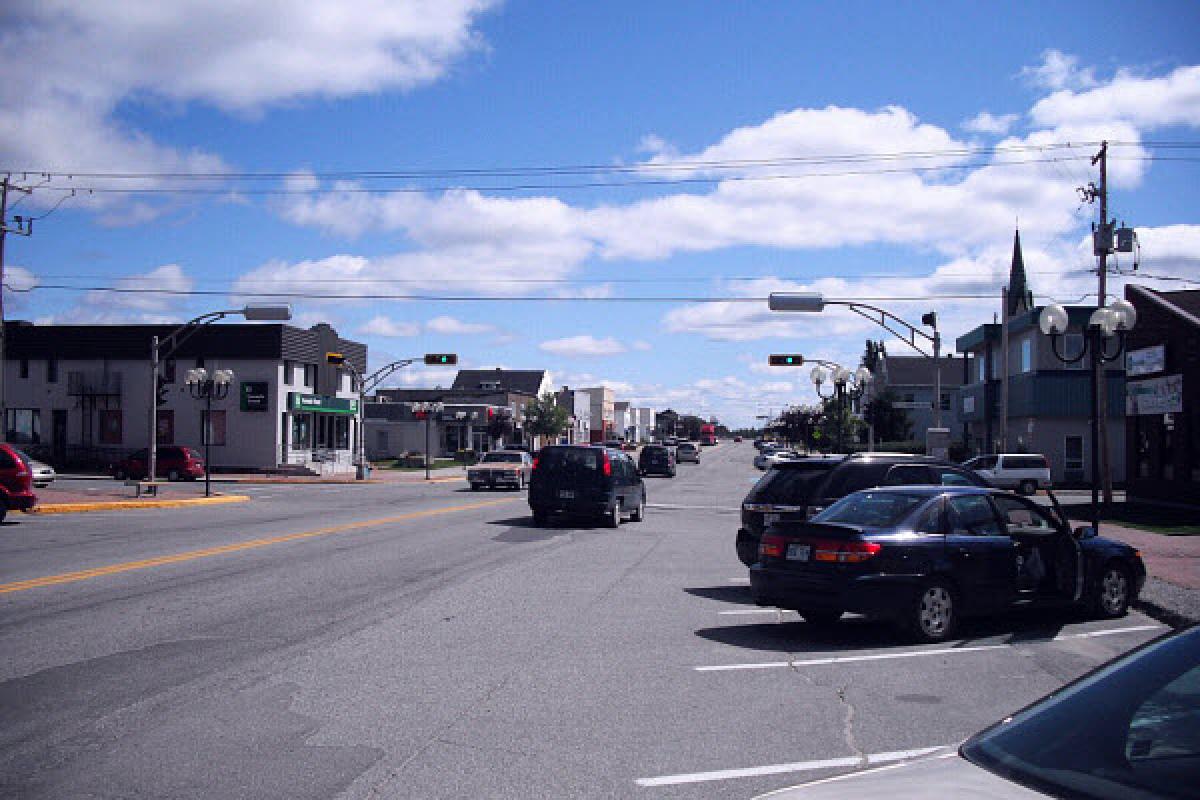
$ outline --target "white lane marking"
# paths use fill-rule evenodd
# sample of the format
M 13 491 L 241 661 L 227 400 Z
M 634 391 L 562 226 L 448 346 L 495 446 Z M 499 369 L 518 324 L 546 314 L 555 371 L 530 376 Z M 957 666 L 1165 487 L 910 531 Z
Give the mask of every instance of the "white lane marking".
M 767 608 L 762 609 L 744 610 L 734 610 L 722 611 L 716 612 L 720 615 L 744 615 L 767 614 L 796 613 L 785 609 Z
M 730 578 L 727 580 L 731 583 L 736 584 L 749 585 L 750 582 L 748 578 Z
M 1040 641 L 1063 641 L 1163 629 L 1161 625 L 1144 625 L 1116 629 L 1061 635 L 1049 640 L 1037 640 L 1015 644 L 1001 644 L 929 649 L 913 651 L 878 653 L 862 655 L 829 657 L 816 659 L 692 667 L 694 671 L 707 672 L 787 668 L 898 659 L 942 655 L 952 655 L 1015 648 L 1020 644 L 1033 643 Z
M 635 783 L 640 786 L 649 787 L 667 786 L 808 771 L 840 767 L 851 767 L 863 765 L 864 759 L 858 755 L 838 758 L 733 769 L 636 779 Z M 939 746 L 900 751 L 869 754 L 865 757 L 865 765 L 884 764 L 924 756 L 943 748 Z
M 892 763 L 892 764 L 867 770 L 854 771 L 827 778 L 809 782 L 799 785 L 806 789 L 810 787 L 843 781 L 861 775 L 869 773 L 878 773 L 893 770 L 904 767 L 905 763 Z M 768 798 L 780 796 L 794 792 L 799 786 L 791 786 L 760 795 L 754 800 L 764 800 Z M 956 749 L 936 756 L 930 760 L 942 760 L 959 757 Z
M 691 505 L 668 504 L 658 503 L 647 503 L 647 508 L 670 510 L 703 511 L 732 514 L 733 513 L 740 513 L 740 507 L 697 506 Z

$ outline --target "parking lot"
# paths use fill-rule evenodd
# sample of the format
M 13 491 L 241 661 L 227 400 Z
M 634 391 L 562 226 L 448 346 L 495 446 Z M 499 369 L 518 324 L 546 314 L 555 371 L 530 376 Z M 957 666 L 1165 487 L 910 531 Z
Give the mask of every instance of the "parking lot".
M 462 484 L 242 487 L 253 499 L 238 506 L 21 518 L 4 526 L 0 554 L 0 702 L 11 722 L 0 737 L 0 794 L 36 797 L 146 795 L 189 797 L 743 797 L 948 746 L 1166 628 L 1138 612 L 1106 623 L 1070 613 L 1029 613 L 971 622 L 947 645 L 912 646 L 884 625 L 849 616 L 831 632 L 813 629 L 793 613 L 755 607 L 733 545 L 741 498 L 756 478 L 750 443 L 704 448 L 699 465 L 682 464 L 677 478 L 648 478 L 648 519 L 612 530 L 573 524 L 534 528 L 521 493 L 472 493 Z

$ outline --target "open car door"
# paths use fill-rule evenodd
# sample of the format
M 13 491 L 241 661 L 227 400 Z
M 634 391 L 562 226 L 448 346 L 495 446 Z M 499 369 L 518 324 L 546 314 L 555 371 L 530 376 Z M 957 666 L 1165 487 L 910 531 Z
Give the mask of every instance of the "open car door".
M 1054 511 L 1060 522 L 1060 534 L 1056 536 L 1055 553 L 1055 576 L 1056 588 L 1061 596 L 1073 602 L 1079 602 L 1082 596 L 1084 581 L 1084 566 L 1081 545 L 1074 535 L 1067 515 L 1051 489 L 1047 488 L 1047 494 L 1051 501 Z

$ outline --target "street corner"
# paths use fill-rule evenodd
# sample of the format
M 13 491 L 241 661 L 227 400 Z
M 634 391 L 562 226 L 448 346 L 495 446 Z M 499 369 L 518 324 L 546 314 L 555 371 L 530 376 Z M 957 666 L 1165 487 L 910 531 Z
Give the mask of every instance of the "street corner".
M 246 502 L 252 499 L 247 495 L 215 495 L 210 497 L 159 499 L 148 500 L 142 499 L 49 503 L 39 504 L 31 513 L 37 515 L 60 514 L 136 509 L 181 508 L 192 506 L 222 505 Z

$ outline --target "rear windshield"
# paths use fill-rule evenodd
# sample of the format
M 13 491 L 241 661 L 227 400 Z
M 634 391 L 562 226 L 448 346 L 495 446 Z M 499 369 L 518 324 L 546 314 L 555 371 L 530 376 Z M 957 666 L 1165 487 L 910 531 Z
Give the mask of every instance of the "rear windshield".
M 840 498 L 857 491 L 882 485 L 888 472 L 896 463 L 886 463 L 852 462 L 844 464 L 830 476 L 829 483 L 822 492 L 823 496 L 827 498 Z
M 502 453 L 492 452 L 486 454 L 482 460 L 482 463 L 520 463 L 522 460 L 520 453 Z
M 542 451 L 539 458 L 539 469 L 560 470 L 567 472 L 574 472 L 593 471 L 599 469 L 600 459 L 600 450 L 592 448 L 573 447 L 571 448 L 548 448 Z
M 1003 467 L 1007 469 L 1044 469 L 1046 465 L 1044 458 L 1040 456 L 1005 456 L 1003 459 Z
M 814 522 L 842 523 L 868 527 L 888 527 L 898 523 L 917 507 L 929 499 L 927 495 L 909 494 L 895 492 L 861 491 L 843 498 L 812 518 Z
M 188 456 L 194 459 L 201 459 L 201 454 L 197 450 L 190 448 L 183 448 Z
M 787 468 L 772 468 L 760 479 L 751 491 L 748 501 L 758 503 L 802 504 L 809 500 L 816 487 L 832 468 L 835 464 L 814 462 L 800 465 L 792 465 Z

